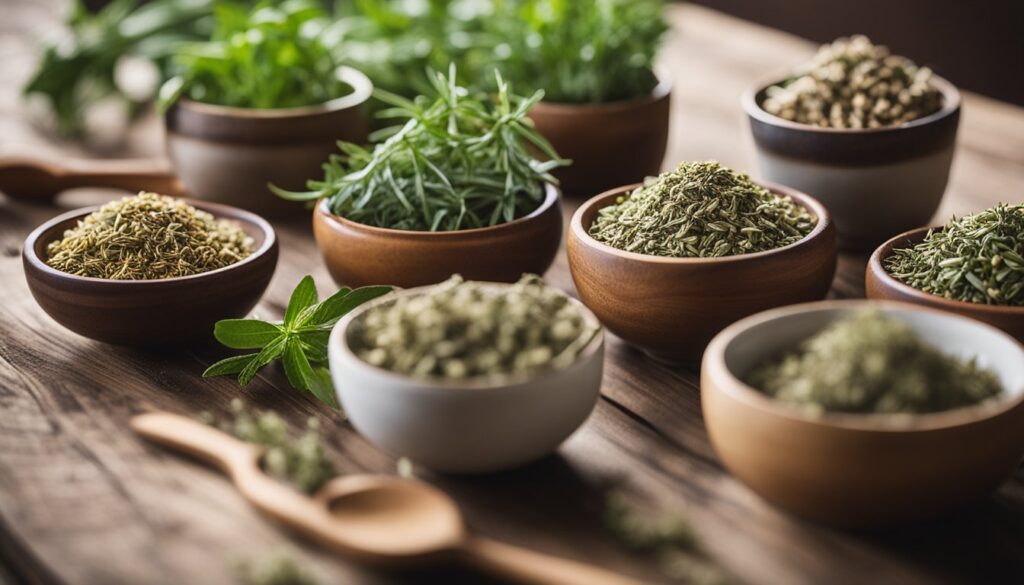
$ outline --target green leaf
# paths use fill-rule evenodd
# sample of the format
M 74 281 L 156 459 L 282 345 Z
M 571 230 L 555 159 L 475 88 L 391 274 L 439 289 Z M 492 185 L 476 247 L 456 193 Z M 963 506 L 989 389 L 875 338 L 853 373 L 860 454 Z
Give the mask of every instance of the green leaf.
M 290 337 L 285 346 L 283 356 L 283 363 L 286 376 L 293 387 L 303 390 L 311 391 L 311 380 L 313 376 L 312 368 L 303 350 L 301 341 L 296 337 Z
M 247 349 L 264 347 L 283 333 L 281 327 L 275 324 L 255 319 L 227 319 L 218 321 L 215 325 L 214 336 L 219 342 L 228 347 L 236 349 Z
M 324 403 L 334 408 L 341 408 L 337 399 L 337 395 L 332 382 L 330 373 L 328 369 L 323 367 L 318 367 L 313 370 L 313 375 L 310 388 L 311 393 Z
M 298 317 L 304 310 L 314 305 L 317 301 L 318 296 L 313 278 L 307 274 L 300 282 L 293 292 L 289 301 L 284 318 L 284 325 L 287 328 L 295 324 Z
M 244 386 L 248 384 L 256 374 L 259 369 L 268 364 L 282 354 L 287 340 L 287 336 L 282 335 L 269 344 L 241 370 L 238 380 L 240 385 Z
M 252 360 L 259 355 L 256 353 L 230 357 L 219 361 L 211 365 L 202 373 L 202 377 L 205 378 L 227 375 L 236 374 L 242 371 Z
M 307 325 L 318 326 L 332 325 L 343 316 L 356 307 L 370 300 L 391 292 L 393 288 L 389 286 L 368 286 L 352 290 L 344 288 L 325 300 L 315 309 L 306 322 Z

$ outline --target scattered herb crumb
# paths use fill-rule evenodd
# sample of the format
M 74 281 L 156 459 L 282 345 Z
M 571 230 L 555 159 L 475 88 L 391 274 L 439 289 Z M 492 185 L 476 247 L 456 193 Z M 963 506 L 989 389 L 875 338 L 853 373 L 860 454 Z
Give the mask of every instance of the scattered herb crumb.
M 318 581 L 308 572 L 301 568 L 294 558 L 284 551 L 279 551 L 268 556 L 255 560 L 244 560 L 233 563 L 235 570 L 241 581 L 249 585 L 318 585 Z
M 402 457 L 398 459 L 396 467 L 397 474 L 401 477 L 407 479 L 411 479 L 415 477 L 414 472 L 414 467 L 412 461 L 405 457 Z

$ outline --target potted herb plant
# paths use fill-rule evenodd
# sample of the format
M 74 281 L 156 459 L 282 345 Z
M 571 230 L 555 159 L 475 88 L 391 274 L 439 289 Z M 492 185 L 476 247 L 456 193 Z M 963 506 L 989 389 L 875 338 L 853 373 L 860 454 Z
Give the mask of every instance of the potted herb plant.
M 342 66 L 329 48 L 337 43 L 332 21 L 319 4 L 304 0 L 291 0 L 279 4 L 261 3 L 251 10 L 226 3 L 215 8 L 216 27 L 210 42 L 188 44 L 174 57 L 178 73 L 161 87 L 160 105 L 164 113 L 168 153 L 186 189 L 198 198 L 231 204 L 276 217 L 301 207 L 288 204 L 268 192 L 269 182 L 290 189 L 301 188 L 307 177 L 317 172 L 333 151 L 337 140 L 365 142 L 369 124 L 362 107 L 372 94 L 372 84 L 360 71 Z
M 453 65 L 447 76 L 437 73 L 430 76 L 436 99 L 423 96 L 410 100 L 378 90 L 377 97 L 393 106 L 380 112 L 381 117 L 399 120 L 399 124 L 378 131 L 371 138 L 375 144 L 369 149 L 353 143 L 341 143 L 342 155 L 331 155 L 322 180 L 309 181 L 309 192 L 293 192 L 274 188 L 281 197 L 292 200 L 319 200 L 314 211 L 314 234 L 331 275 L 340 283 L 354 287 L 377 282 L 407 287 L 437 283 L 458 272 L 468 279 L 513 282 L 526 272 L 541 274 L 551 265 L 561 241 L 562 217 L 553 169 L 567 164 L 527 121 L 527 113 L 542 98 L 539 91 L 528 99 L 513 95 L 499 75 L 494 95 L 472 93 L 457 84 Z M 547 160 L 536 159 L 533 149 L 540 152 Z
M 514 86 L 544 90 L 544 99 L 529 113 L 536 127 L 572 165 L 555 172 L 567 194 L 590 195 L 625 184 L 635 183 L 659 172 L 667 145 L 671 81 L 655 71 L 654 60 L 667 28 L 661 0 L 581 0 L 570 2 L 551 0 L 522 0 L 496 3 L 497 15 L 489 19 L 495 41 L 492 63 Z

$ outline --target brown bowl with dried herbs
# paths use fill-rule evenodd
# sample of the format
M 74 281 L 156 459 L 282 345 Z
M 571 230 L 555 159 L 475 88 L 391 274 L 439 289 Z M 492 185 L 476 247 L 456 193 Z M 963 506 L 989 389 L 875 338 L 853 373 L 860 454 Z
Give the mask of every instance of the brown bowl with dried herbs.
M 641 186 L 631 185 L 603 193 L 584 203 L 572 217 L 568 239 L 568 257 L 572 276 L 582 301 L 596 314 L 609 331 L 658 360 L 673 363 L 698 363 L 708 341 L 727 325 L 743 317 L 773 307 L 824 298 L 832 282 L 836 263 L 836 232 L 827 210 L 812 197 L 782 186 L 768 185 L 767 190 L 804 217 L 806 234 L 787 236 L 785 245 L 761 251 L 711 257 L 672 257 L 625 250 L 597 239 L 592 233 L 594 225 L 605 209 L 618 204 Z M 651 218 L 651 209 L 639 209 L 637 216 Z M 713 240 L 698 240 L 695 245 L 716 245 Z M 665 202 L 653 202 L 656 207 L 667 208 Z M 741 182 L 750 189 L 748 177 Z M 711 205 L 706 199 L 695 204 Z M 671 236 L 673 242 L 685 241 Z
M 38 226 L 25 241 L 22 255 L 25 274 L 32 295 L 43 310 L 58 323 L 83 336 L 110 343 L 138 346 L 166 345 L 212 337 L 214 323 L 221 319 L 244 316 L 259 301 L 276 268 L 279 242 L 270 223 L 250 212 L 224 205 L 141 194 L 106 206 L 84 208 L 64 213 Z M 142 218 L 154 210 L 173 209 L 174 213 L 163 224 L 148 220 L 125 227 L 126 217 Z M 130 208 L 112 207 L 127 202 L 138 203 Z M 171 233 L 162 229 L 172 223 Z M 142 196 L 153 197 L 139 203 Z

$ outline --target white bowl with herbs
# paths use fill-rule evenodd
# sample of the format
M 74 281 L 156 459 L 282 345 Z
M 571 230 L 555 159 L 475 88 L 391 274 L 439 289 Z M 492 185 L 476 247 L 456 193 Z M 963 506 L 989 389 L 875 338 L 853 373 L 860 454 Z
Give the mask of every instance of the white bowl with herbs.
M 603 366 L 604 336 L 597 318 L 581 303 L 562 292 L 543 284 L 538 277 L 526 275 L 516 284 L 463 281 L 459 276 L 437 285 L 404 290 L 375 300 L 346 315 L 333 329 L 328 346 L 330 370 L 339 400 L 354 428 L 379 447 L 437 471 L 456 473 L 484 473 L 520 466 L 550 454 L 586 420 L 598 400 Z

